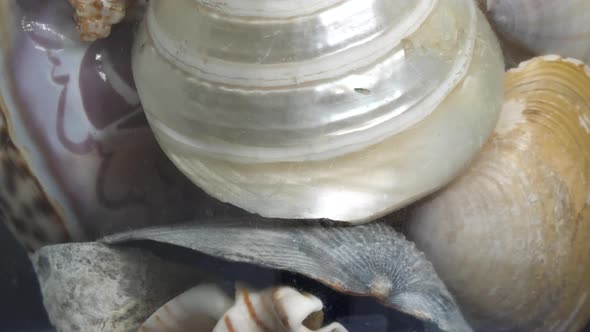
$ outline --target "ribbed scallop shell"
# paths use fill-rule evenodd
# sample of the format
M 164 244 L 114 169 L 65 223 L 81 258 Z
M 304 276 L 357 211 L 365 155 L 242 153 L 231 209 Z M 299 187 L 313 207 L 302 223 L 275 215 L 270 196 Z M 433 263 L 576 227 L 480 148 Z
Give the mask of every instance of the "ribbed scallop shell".
M 479 0 L 486 8 L 491 22 L 500 33 L 509 40 L 539 55 L 550 54 L 555 54 L 577 58 L 587 62 L 590 61 L 590 2 L 585 0 Z
M 496 41 L 472 0 L 454 0 L 288 1 L 199 1 L 179 0 L 171 7 L 167 1 L 156 0 L 151 3 L 135 44 L 133 67 L 139 93 L 152 127 L 171 159 L 196 183 L 215 197 L 264 216 L 284 218 L 328 218 L 347 221 L 369 220 L 410 202 L 444 185 L 465 167 L 491 132 L 500 106 L 502 62 Z
M 365 297 L 373 297 L 385 306 L 412 316 L 420 320 L 433 331 L 471 331 L 457 307 L 453 298 L 438 277 L 432 266 L 414 246 L 385 222 L 376 222 L 352 227 L 332 224 L 326 225 L 308 222 L 290 222 L 253 218 L 228 220 L 200 220 L 195 223 L 186 225 L 140 230 L 108 237 L 105 241 L 112 244 L 140 240 L 149 240 L 181 246 L 230 261 L 254 264 L 268 268 L 295 272 L 320 282 L 342 293 Z
M 417 207 L 407 224 L 409 236 L 427 256 L 457 299 L 475 329 L 485 331 L 579 331 L 590 318 L 590 212 L 590 69 L 578 61 L 550 56 L 532 59 L 506 74 L 506 101 L 494 135 L 468 172 L 443 191 L 435 194 Z

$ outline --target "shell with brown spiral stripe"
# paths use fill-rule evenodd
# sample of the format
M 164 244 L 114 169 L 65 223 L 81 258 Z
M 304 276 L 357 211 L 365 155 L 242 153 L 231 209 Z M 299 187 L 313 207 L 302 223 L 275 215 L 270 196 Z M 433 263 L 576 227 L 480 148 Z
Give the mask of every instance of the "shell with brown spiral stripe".
M 254 291 L 243 285 L 236 285 L 236 300 L 234 304 L 218 286 L 211 284 L 203 284 L 193 288 L 173 299 L 156 312 L 139 328 L 139 332 L 250 332 L 348 332 L 340 323 L 333 323 L 323 327 L 322 301 L 310 294 L 301 293 L 292 288 L 283 286 L 273 287 L 259 291 Z

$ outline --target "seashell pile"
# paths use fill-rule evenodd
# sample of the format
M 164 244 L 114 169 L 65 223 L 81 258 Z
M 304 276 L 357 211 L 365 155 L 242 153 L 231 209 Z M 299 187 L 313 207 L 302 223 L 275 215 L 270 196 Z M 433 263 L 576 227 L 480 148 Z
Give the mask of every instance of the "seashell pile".
M 138 1 L 12 0 L 0 4 L 0 105 L 3 113 L 0 129 L 0 209 L 10 227 L 31 250 L 57 242 L 95 240 L 102 251 L 140 246 L 136 254 L 164 246 L 240 268 L 247 267 L 293 274 L 337 294 L 374 301 L 379 308 L 417 321 L 428 331 L 581 331 L 590 318 L 590 75 L 589 2 L 536 0 L 212 0 Z M 130 323 L 135 331 L 357 331 L 329 315 L 325 326 L 322 312 L 334 310 L 330 299 L 304 287 L 278 279 L 256 291 L 238 283 L 233 301 L 216 281 L 200 284 L 156 304 L 165 306 Z M 128 162 L 112 169 L 109 189 L 97 180 L 119 158 Z M 33 68 L 44 68 L 45 78 L 31 84 Z M 189 266 L 207 271 L 215 266 L 183 264 Z M 244 280 L 238 271 L 231 280 Z M 142 271 L 141 261 L 132 270 Z

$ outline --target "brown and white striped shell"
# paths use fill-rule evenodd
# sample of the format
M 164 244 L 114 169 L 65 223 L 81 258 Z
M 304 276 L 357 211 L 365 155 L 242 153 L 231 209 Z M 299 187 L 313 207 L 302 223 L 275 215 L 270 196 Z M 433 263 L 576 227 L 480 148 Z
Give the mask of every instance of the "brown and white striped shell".
M 258 291 L 254 291 L 242 285 L 236 285 L 236 300 L 234 304 L 218 286 L 210 284 L 203 284 L 193 288 L 173 299 L 156 312 L 139 328 L 139 332 L 231 332 L 235 331 L 248 332 L 348 332 L 340 323 L 333 323 L 327 326 L 323 327 L 322 301 L 313 295 L 300 292 L 290 287 L 280 286 Z

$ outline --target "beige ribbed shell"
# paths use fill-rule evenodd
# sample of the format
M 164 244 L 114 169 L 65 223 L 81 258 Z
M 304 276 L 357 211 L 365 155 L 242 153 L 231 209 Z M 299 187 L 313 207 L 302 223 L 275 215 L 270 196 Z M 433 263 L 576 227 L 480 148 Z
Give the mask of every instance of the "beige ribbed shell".
M 417 207 L 408 223 L 408 234 L 426 254 L 458 300 L 466 316 L 477 329 L 532 331 L 577 331 L 590 319 L 590 82 L 589 69 L 579 62 L 554 56 L 533 59 L 508 72 L 505 79 L 506 91 L 504 107 L 494 135 L 476 161 L 461 178 Z

